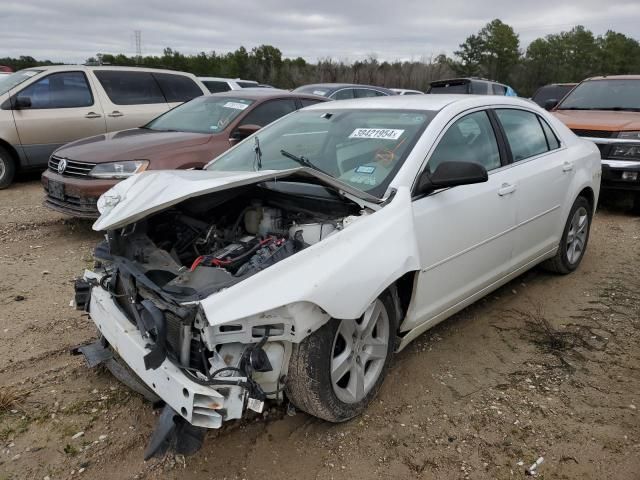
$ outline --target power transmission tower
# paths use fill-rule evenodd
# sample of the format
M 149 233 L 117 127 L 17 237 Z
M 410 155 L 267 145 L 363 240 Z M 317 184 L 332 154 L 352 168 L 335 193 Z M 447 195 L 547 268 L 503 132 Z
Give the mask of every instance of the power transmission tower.
M 135 38 L 136 54 L 138 63 L 141 63 L 142 59 L 142 50 L 141 35 L 141 31 L 139 30 L 135 30 L 134 32 Z

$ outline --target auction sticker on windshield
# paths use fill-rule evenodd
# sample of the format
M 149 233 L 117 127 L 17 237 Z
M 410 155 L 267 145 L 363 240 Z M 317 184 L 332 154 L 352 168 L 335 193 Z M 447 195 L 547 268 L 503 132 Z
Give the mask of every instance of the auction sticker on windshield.
M 229 101 L 224 104 L 223 107 L 228 108 L 240 110 L 244 110 L 249 106 L 246 104 Z
M 397 140 L 404 132 L 404 129 L 390 129 L 368 128 L 356 128 L 349 136 L 349 138 L 381 139 Z

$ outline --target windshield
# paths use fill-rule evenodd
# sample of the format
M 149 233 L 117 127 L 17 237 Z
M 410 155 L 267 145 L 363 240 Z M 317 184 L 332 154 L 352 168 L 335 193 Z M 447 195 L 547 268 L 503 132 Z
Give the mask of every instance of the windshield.
M 583 82 L 570 92 L 557 108 L 560 110 L 617 110 L 640 111 L 640 80 L 623 79 L 611 79 L 607 80 L 594 80 Z
M 355 188 L 380 198 L 428 124 L 435 117 L 435 112 L 427 111 L 392 110 L 346 110 L 315 109 L 295 112 L 267 127 L 235 148 L 223 154 L 210 164 L 206 169 L 224 171 L 281 170 L 305 166 L 324 172 Z
M 0 95 L 6 93 L 11 89 L 38 74 L 42 72 L 42 70 L 22 70 L 7 76 L 0 77 Z
M 222 131 L 237 117 L 255 101 L 242 98 L 236 98 L 228 96 L 207 96 L 196 98 L 171 110 L 151 121 L 145 128 L 160 131 L 174 131 L 200 133 L 218 133 Z

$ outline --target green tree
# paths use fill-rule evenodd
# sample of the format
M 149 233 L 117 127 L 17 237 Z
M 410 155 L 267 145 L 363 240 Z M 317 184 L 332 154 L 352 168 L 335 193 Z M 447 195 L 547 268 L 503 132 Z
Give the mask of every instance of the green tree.
M 612 31 L 607 31 L 605 35 L 597 39 L 599 50 L 600 73 L 610 75 L 617 74 L 636 73 L 640 72 L 640 45 L 637 40 L 628 37 L 623 34 Z
M 460 45 L 460 49 L 454 53 L 460 60 L 459 73 L 466 75 L 482 75 L 498 81 L 508 82 L 513 67 L 518 63 L 520 56 L 518 35 L 514 31 L 512 27 L 496 18 L 480 30 L 477 35 L 471 35 Z

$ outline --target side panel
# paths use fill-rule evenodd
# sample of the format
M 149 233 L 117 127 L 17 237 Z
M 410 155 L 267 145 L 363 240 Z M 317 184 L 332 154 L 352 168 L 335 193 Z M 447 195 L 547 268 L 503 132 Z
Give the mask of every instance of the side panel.
M 488 182 L 452 188 L 413 202 L 413 211 L 417 241 L 419 245 L 421 268 L 414 291 L 414 297 L 401 328 L 403 332 L 411 329 L 439 314 L 471 295 L 496 281 L 507 273 L 511 258 L 514 241 L 514 228 L 516 216 L 516 193 L 503 193 L 504 185 L 515 185 L 509 167 L 490 173 Z
M 567 201 L 570 193 L 569 188 L 575 173 L 570 149 L 564 148 L 543 154 L 529 160 L 516 163 L 512 168 L 517 178 L 518 183 L 517 226 L 513 263 L 514 269 L 547 252 L 558 245 L 563 229 L 557 225 L 563 225 L 562 208 Z
M 36 108 L 12 111 L 19 137 L 30 167 L 45 166 L 51 153 L 60 146 L 75 140 L 105 132 L 105 122 L 101 109 L 100 103 L 93 91 L 93 105 L 84 107 L 60 108 Z M 11 92 L 13 96 L 23 90 L 20 88 Z M 39 81 L 48 77 L 42 76 Z
M 92 84 L 96 86 L 95 89 L 100 102 L 102 104 L 105 115 L 106 125 L 106 131 L 111 132 L 133 128 L 137 128 L 143 126 L 156 117 L 168 110 L 170 107 L 166 102 L 158 103 L 135 105 L 117 105 L 110 99 L 102 85 L 93 72 L 90 71 L 86 74 L 91 77 Z

